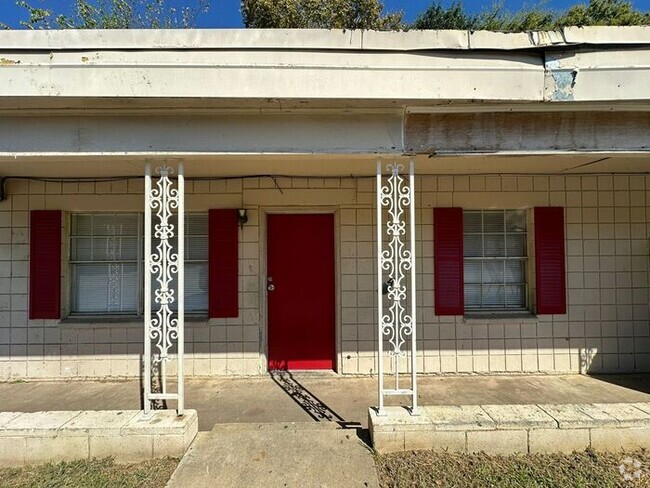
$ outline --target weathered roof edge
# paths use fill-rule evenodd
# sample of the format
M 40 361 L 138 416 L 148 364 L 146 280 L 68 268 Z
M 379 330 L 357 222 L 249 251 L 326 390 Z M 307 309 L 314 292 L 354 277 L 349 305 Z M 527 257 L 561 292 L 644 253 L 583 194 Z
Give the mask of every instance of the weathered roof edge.
M 349 30 L 305 29 L 199 29 L 177 30 L 20 30 L 0 31 L 0 50 L 109 50 L 133 49 L 144 50 L 256 49 L 337 50 L 380 50 L 401 51 L 424 50 L 511 50 L 532 49 L 551 46 L 594 45 L 650 45 L 650 26 L 633 26 L 627 27 L 593 26 L 589 27 L 570 27 L 555 31 L 535 31 L 520 33 L 503 33 L 486 31 L 438 30 L 420 30 L 389 32 Z

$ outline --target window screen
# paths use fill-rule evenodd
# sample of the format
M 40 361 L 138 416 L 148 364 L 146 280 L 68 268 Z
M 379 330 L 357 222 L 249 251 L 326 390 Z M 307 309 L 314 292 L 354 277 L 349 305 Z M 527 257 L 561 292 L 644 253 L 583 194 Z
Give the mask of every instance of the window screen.
M 526 210 L 477 210 L 479 211 L 463 211 L 464 233 L 464 282 L 465 306 L 467 310 L 488 311 L 523 310 L 527 307 L 526 266 Z

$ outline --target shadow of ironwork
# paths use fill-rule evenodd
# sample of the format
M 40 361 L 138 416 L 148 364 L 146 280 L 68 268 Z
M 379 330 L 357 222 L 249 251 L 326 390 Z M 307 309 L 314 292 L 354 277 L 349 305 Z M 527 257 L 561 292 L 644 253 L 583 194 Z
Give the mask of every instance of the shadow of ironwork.
M 144 410 L 145 399 L 144 378 L 144 354 L 139 355 L 140 360 L 139 364 L 140 364 L 139 376 L 138 381 L 139 379 L 140 402 L 140 410 Z
M 314 420 L 318 422 L 336 422 L 341 428 L 348 429 L 360 429 L 361 425 L 359 422 L 351 422 L 347 421 L 310 391 L 299 382 L 289 371 L 283 370 L 273 370 L 269 373 L 273 381 L 297 404 Z
M 149 359 L 151 362 L 151 393 L 163 393 L 162 382 L 162 374 L 160 364 L 154 361 L 154 355 Z M 144 387 L 144 358 L 141 362 L 142 366 L 139 379 L 140 383 L 141 401 L 141 408 L 144 409 L 145 400 Z M 168 408 L 167 400 L 156 399 L 151 401 L 151 410 L 163 410 Z M 140 357 L 145 358 L 142 354 Z

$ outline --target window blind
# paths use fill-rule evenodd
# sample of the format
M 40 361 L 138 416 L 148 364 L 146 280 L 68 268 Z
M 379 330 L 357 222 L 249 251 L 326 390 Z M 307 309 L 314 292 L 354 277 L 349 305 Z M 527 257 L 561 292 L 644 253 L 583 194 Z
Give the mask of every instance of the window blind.
M 186 214 L 185 223 L 185 312 L 206 312 L 208 308 L 208 215 L 199 213 Z M 177 249 L 177 216 L 173 215 L 169 222 L 174 226 L 175 236 L 170 242 L 173 249 Z M 155 238 L 152 242 L 152 253 L 161 242 Z M 177 296 L 177 283 L 175 279 L 171 285 L 176 299 Z M 172 305 L 172 310 L 177 310 L 178 302 L 175 300 Z M 155 276 L 152 280 L 152 290 L 156 283 Z M 152 293 L 152 305 L 154 299 Z
M 477 310 L 523 310 L 527 307 L 526 278 L 526 215 L 524 210 L 475 210 L 463 212 L 464 258 L 464 286 L 465 308 Z
M 138 313 L 140 296 L 140 282 L 139 261 L 141 257 L 141 220 L 137 214 L 72 214 L 71 219 L 70 252 L 71 276 L 71 312 L 81 314 L 100 314 L 104 313 L 133 314 Z

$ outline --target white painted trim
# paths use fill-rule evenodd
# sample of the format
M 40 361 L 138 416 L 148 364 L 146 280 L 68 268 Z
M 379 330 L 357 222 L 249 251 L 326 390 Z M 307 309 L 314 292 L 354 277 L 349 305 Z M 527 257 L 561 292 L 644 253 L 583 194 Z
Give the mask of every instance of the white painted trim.
M 145 416 L 149 414 L 151 410 L 151 403 L 149 399 L 151 392 L 151 344 L 150 333 L 151 311 L 151 279 L 150 272 L 146 269 L 150 267 L 151 251 L 151 234 L 152 230 L 151 221 L 151 209 L 149 200 L 151 191 L 151 162 L 148 161 L 145 165 L 144 200 L 144 263 L 145 269 L 143 274 L 144 282 L 144 294 L 143 298 L 144 304 L 144 343 L 143 366 L 144 370 L 143 381 L 144 385 L 143 404 Z
M 415 164 L 412 159 L 409 164 L 409 180 L 410 200 L 409 209 L 410 253 L 411 269 L 410 269 L 411 301 L 410 308 L 412 324 L 411 339 L 411 378 L 412 404 L 411 415 L 418 415 L 417 382 L 417 331 L 416 327 L 417 323 L 417 276 L 416 229 L 416 196 L 415 173 Z
M 177 279 L 177 297 L 178 301 L 177 312 L 178 327 L 177 346 L 177 393 L 178 397 L 177 410 L 179 416 L 184 415 L 185 407 L 185 400 L 184 396 L 185 386 L 185 379 L 184 366 L 185 354 L 184 350 L 185 338 L 184 330 L 185 324 L 185 275 L 184 271 L 185 257 L 185 193 L 184 162 L 178 161 L 177 180 L 178 201 L 177 214 L 178 224 L 177 235 L 177 252 L 178 256 Z
M 378 50 L 407 51 L 430 50 L 467 50 L 486 49 L 510 51 L 521 49 L 541 49 L 551 46 L 564 47 L 583 44 L 598 45 L 650 44 L 650 29 L 645 26 L 587 26 L 583 27 L 564 27 L 561 32 L 539 30 L 528 33 L 500 33 L 487 31 L 445 30 L 380 31 L 366 30 L 324 29 L 127 29 L 103 30 L 18 30 L 0 31 L 0 49 L 11 50 L 42 50 L 55 51 L 96 49 L 109 50 L 131 49 L 148 50 L 182 50 L 186 51 L 202 49 L 221 50 L 307 50 L 366 51 Z
M 376 196 L 376 205 L 375 209 L 376 215 L 376 268 L 377 281 L 376 285 L 377 301 L 377 341 L 378 345 L 377 352 L 378 396 L 378 401 L 377 414 L 381 416 L 385 415 L 384 405 L 383 384 L 383 318 L 383 279 L 382 268 L 383 234 L 381 193 L 382 185 L 383 162 L 378 159 L 376 169 Z

